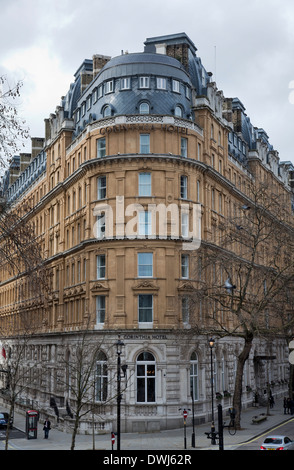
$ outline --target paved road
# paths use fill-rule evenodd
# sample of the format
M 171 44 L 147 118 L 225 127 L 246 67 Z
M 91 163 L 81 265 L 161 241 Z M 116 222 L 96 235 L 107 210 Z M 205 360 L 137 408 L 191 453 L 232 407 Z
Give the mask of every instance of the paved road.
M 279 425 L 270 430 L 270 434 L 276 434 L 285 435 L 289 437 L 290 439 L 294 440 L 294 421 L 292 420 L 290 421 Z M 261 445 L 264 440 L 265 436 L 269 434 L 269 432 L 266 432 L 259 436 L 254 438 L 248 442 L 246 443 L 241 444 L 235 449 L 238 450 L 259 450 Z

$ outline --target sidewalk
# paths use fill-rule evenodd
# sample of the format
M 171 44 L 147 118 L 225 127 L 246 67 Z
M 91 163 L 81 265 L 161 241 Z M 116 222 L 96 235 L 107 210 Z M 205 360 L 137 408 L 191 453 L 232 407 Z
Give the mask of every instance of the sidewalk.
M 232 450 L 242 443 L 246 442 L 261 434 L 268 432 L 273 428 L 281 423 L 294 418 L 294 416 L 284 414 L 282 403 L 282 399 L 278 399 L 274 407 L 269 410 L 269 415 L 266 420 L 257 424 L 252 424 L 252 418 L 257 415 L 268 412 L 266 407 L 251 407 L 242 411 L 241 422 L 242 429 L 237 431 L 235 435 L 231 436 L 226 428 L 224 431 L 224 450 Z M 150 433 L 121 433 L 121 450 L 127 451 L 128 450 L 159 450 L 180 451 L 184 450 L 184 428 Z M 26 437 L 19 439 L 10 439 L 9 444 L 9 450 L 70 450 L 72 434 L 60 431 L 56 426 L 50 432 L 48 441 L 44 439 L 42 430 L 43 424 L 41 421 L 38 426 L 38 435 L 37 439 L 26 439 Z M 187 425 L 186 432 L 186 451 L 203 450 L 219 450 L 219 445 L 211 445 L 211 441 L 206 437 L 205 432 L 210 432 L 210 422 L 199 426 L 195 426 L 195 438 L 196 448 L 191 448 L 191 441 L 192 427 Z M 93 437 L 90 435 L 76 435 L 76 441 L 75 450 L 93 450 Z M 95 450 L 100 450 L 111 451 L 111 438 L 110 433 L 103 435 L 95 435 Z M 20 414 L 16 414 L 14 418 L 14 426 L 23 431 L 25 430 L 25 417 Z M 217 413 L 216 411 L 215 423 L 216 431 L 218 430 Z M 0 440 L 0 450 L 4 449 L 4 442 Z M 229 420 L 224 416 L 224 421 L 228 423 Z M 113 449 L 116 450 L 116 442 Z

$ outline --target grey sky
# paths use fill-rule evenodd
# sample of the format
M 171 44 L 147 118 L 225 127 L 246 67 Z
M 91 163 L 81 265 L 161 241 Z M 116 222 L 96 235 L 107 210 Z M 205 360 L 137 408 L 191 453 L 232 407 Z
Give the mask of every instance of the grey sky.
M 294 87 L 294 0 L 211 0 L 207 2 L 196 0 L 150 0 L 146 2 L 130 0 L 0 0 L 0 74 L 7 74 L 10 79 L 23 79 L 21 112 L 30 128 L 32 136 L 40 137 L 44 136 L 44 120 L 59 105 L 61 96 L 66 94 L 74 74 L 83 60 L 97 53 L 113 56 L 120 55 L 121 51 L 138 52 L 143 51 L 145 38 L 153 36 L 185 32 L 198 48 L 197 53 L 206 69 L 212 72 L 218 87 L 226 97 L 237 97 L 242 101 L 253 125 L 266 131 L 274 148 L 279 151 L 281 161 L 290 160 L 294 163 L 294 153 L 292 146 L 294 111 L 294 99 L 290 97 Z

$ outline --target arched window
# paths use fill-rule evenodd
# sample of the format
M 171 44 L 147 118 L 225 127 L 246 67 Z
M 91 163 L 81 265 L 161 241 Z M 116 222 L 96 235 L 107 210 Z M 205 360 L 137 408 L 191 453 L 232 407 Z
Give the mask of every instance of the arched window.
M 177 105 L 175 108 L 175 116 L 180 117 L 184 116 L 183 115 L 183 111 L 181 106 Z
M 104 118 L 105 117 L 111 116 L 111 107 L 108 105 L 106 105 L 103 109 L 102 113 Z
M 143 352 L 138 356 L 136 364 L 136 371 L 137 393 L 137 402 L 144 403 L 154 403 L 156 394 L 156 369 L 155 358 L 151 353 L 147 352 Z
M 101 351 L 100 351 L 97 356 L 96 369 L 96 383 L 95 396 L 95 400 L 99 402 L 104 401 L 107 399 L 108 376 L 107 365 L 107 358 L 105 354 Z
M 199 399 L 199 382 L 198 361 L 198 357 L 197 355 L 194 351 L 191 355 L 190 362 L 190 385 L 191 397 L 192 395 L 194 401 L 200 400 Z
M 139 113 L 142 114 L 149 114 L 150 110 L 150 108 L 149 103 L 146 102 L 142 102 L 139 107 Z

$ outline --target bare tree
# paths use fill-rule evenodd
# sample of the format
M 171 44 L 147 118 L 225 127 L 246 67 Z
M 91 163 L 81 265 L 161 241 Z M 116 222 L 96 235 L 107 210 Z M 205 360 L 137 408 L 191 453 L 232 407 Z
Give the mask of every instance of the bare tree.
M 227 217 L 215 230 L 216 239 L 213 243 L 203 242 L 201 248 L 197 254 L 202 263 L 201 280 L 195 271 L 196 285 L 192 296 L 194 304 L 204 303 L 207 311 L 206 333 L 222 336 L 235 336 L 243 339 L 243 348 L 237 359 L 237 368 L 233 402 L 236 413 L 236 424 L 240 427 L 242 383 L 244 364 L 248 358 L 255 338 L 264 338 L 271 339 L 277 336 L 286 337 L 293 329 L 293 316 L 288 313 L 293 301 L 293 292 L 292 288 L 294 274 L 293 251 L 294 231 L 289 222 L 289 213 L 284 199 L 265 183 L 251 183 L 250 188 L 250 197 L 248 197 L 248 205 L 243 205 Z M 197 316 L 193 320 L 197 324 Z
M 46 310 L 47 298 L 50 287 L 50 273 L 42 256 L 41 247 L 34 234 L 34 227 L 27 214 L 8 206 L 2 201 L 0 217 L 0 265 L 3 275 L 2 281 L 9 280 L 13 288 L 13 297 L 9 314 L 0 315 L 0 328 L 2 340 L 8 352 L 5 363 L 5 367 L 2 371 L 6 376 L 6 395 L 10 403 L 9 417 L 13 416 L 16 399 L 23 391 L 30 371 L 23 367 L 27 347 L 36 332 L 40 330 L 42 323 L 42 316 Z M 8 448 L 9 426 L 7 426 L 6 441 L 6 449 Z
M 18 101 L 20 97 L 20 90 L 22 86 L 22 82 L 20 81 L 13 85 L 9 84 L 7 77 L 3 76 L 0 76 L 0 166 L 5 166 L 6 161 L 14 155 L 18 151 L 21 146 L 24 146 L 24 142 L 29 136 L 28 130 L 25 126 L 25 121 L 20 118 L 18 110 Z

